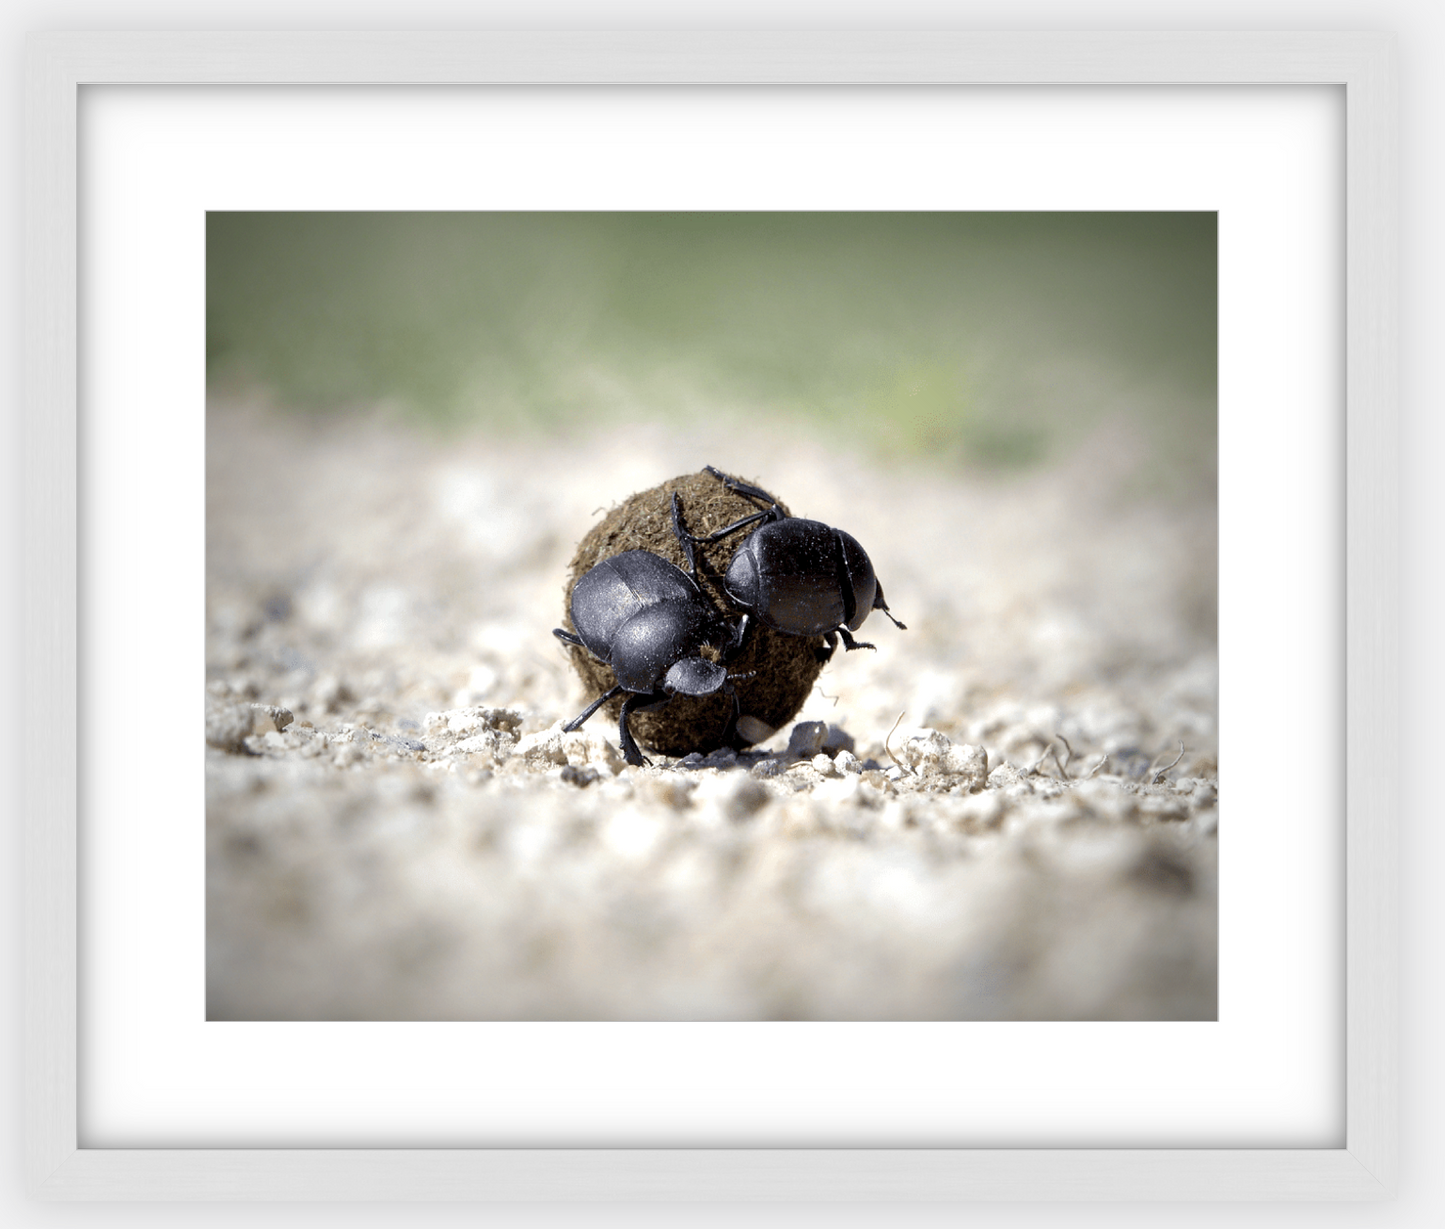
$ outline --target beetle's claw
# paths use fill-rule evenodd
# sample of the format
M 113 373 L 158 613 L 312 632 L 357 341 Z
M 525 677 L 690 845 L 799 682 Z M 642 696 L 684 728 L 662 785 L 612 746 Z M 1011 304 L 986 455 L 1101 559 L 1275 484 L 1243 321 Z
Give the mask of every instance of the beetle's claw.
M 846 627 L 840 627 L 835 630 L 843 640 L 846 650 L 851 651 L 862 648 L 876 650 L 876 646 L 872 643 L 856 641 Z

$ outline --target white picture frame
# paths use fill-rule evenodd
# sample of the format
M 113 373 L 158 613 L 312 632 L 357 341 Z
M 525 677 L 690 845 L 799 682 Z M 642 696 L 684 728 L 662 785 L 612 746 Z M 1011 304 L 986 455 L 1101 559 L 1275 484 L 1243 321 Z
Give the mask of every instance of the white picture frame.
M 25 161 L 24 662 L 25 1104 L 26 1170 L 33 1194 L 53 1199 L 562 1200 L 1315 1200 L 1387 1198 L 1395 1189 L 1397 1146 L 1398 546 L 1396 67 L 1391 39 L 1367 34 L 560 33 L 55 34 L 35 36 L 27 49 Z M 46 735 L 77 724 L 77 98 L 83 84 L 196 84 L 604 83 L 983 84 L 1339 84 L 1346 94 L 1346 624 L 1345 1147 L 1328 1149 L 307 1149 L 108 1149 L 77 1146 L 77 762 L 75 741 Z

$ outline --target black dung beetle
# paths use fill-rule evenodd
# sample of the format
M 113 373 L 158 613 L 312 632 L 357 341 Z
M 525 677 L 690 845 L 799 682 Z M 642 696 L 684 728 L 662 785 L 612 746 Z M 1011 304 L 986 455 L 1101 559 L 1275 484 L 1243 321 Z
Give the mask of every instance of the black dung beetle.
M 579 729 L 600 706 L 623 691 L 629 693 L 621 708 L 619 734 L 625 761 L 633 766 L 646 764 L 627 723 L 631 712 L 659 707 L 678 695 L 700 697 L 722 692 L 731 696 L 734 705 L 726 739 L 730 740 L 741 709 L 725 665 L 741 647 L 744 624 L 730 625 L 683 570 L 648 550 L 631 550 L 600 561 L 575 584 L 568 604 L 577 635 L 556 627 L 553 634 L 565 643 L 583 647 L 612 668 L 619 682 L 562 728 L 569 732 Z M 699 654 L 704 644 L 720 648 L 718 662 L 710 661 Z
M 683 525 L 680 499 L 673 495 L 673 524 L 695 579 L 696 575 L 695 543 L 708 544 L 755 523 L 762 522 L 734 554 L 723 581 L 723 589 L 732 603 L 745 612 L 739 640 L 750 616 L 778 632 L 796 636 L 824 636 L 828 649 L 819 652 L 823 661 L 831 657 L 841 636 L 847 650 L 876 647 L 851 637 L 874 609 L 882 610 L 900 630 L 906 627 L 890 612 L 868 556 L 853 536 L 820 522 L 786 515 L 771 494 L 708 466 L 704 470 L 735 493 L 761 506 L 760 510 L 706 536 L 693 536 Z

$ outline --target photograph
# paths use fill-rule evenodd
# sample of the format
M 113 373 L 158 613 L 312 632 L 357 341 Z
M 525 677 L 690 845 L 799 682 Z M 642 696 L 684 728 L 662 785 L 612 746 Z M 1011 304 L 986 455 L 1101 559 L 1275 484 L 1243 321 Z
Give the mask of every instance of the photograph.
M 809 1020 L 1213 1020 L 1218 1017 L 1217 216 L 1214 212 L 874 213 L 209 212 L 206 219 L 206 1016 L 208 1020 Z

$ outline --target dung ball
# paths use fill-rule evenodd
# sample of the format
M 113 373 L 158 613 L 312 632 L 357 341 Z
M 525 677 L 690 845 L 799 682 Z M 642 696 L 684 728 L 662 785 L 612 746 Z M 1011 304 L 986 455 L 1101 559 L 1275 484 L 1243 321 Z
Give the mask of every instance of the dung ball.
M 569 601 L 577 581 L 601 561 L 630 550 L 648 550 L 687 571 L 687 561 L 672 527 L 672 493 L 680 495 L 685 526 L 693 535 L 707 535 L 761 509 L 728 489 L 717 479 L 703 472 L 679 477 L 633 495 L 614 508 L 581 540 L 570 565 L 564 592 L 563 626 L 574 633 Z M 809 696 L 823 665 L 824 638 L 785 636 L 754 621 L 742 650 L 728 665 L 730 675 L 752 674 L 735 682 L 741 713 L 736 739 L 738 746 L 761 741 L 793 719 Z M 703 697 L 677 696 L 657 710 L 632 713 L 628 726 L 639 743 L 660 753 L 678 756 L 721 748 L 732 711 L 732 699 L 721 693 Z M 698 583 L 705 596 L 732 621 L 741 615 L 730 603 L 720 584 L 732 559 L 752 530 L 749 526 L 714 543 L 697 545 Z M 617 681 L 612 669 L 582 647 L 572 646 L 568 652 L 591 700 L 609 691 Z M 610 700 L 602 709 L 616 725 L 625 693 Z

